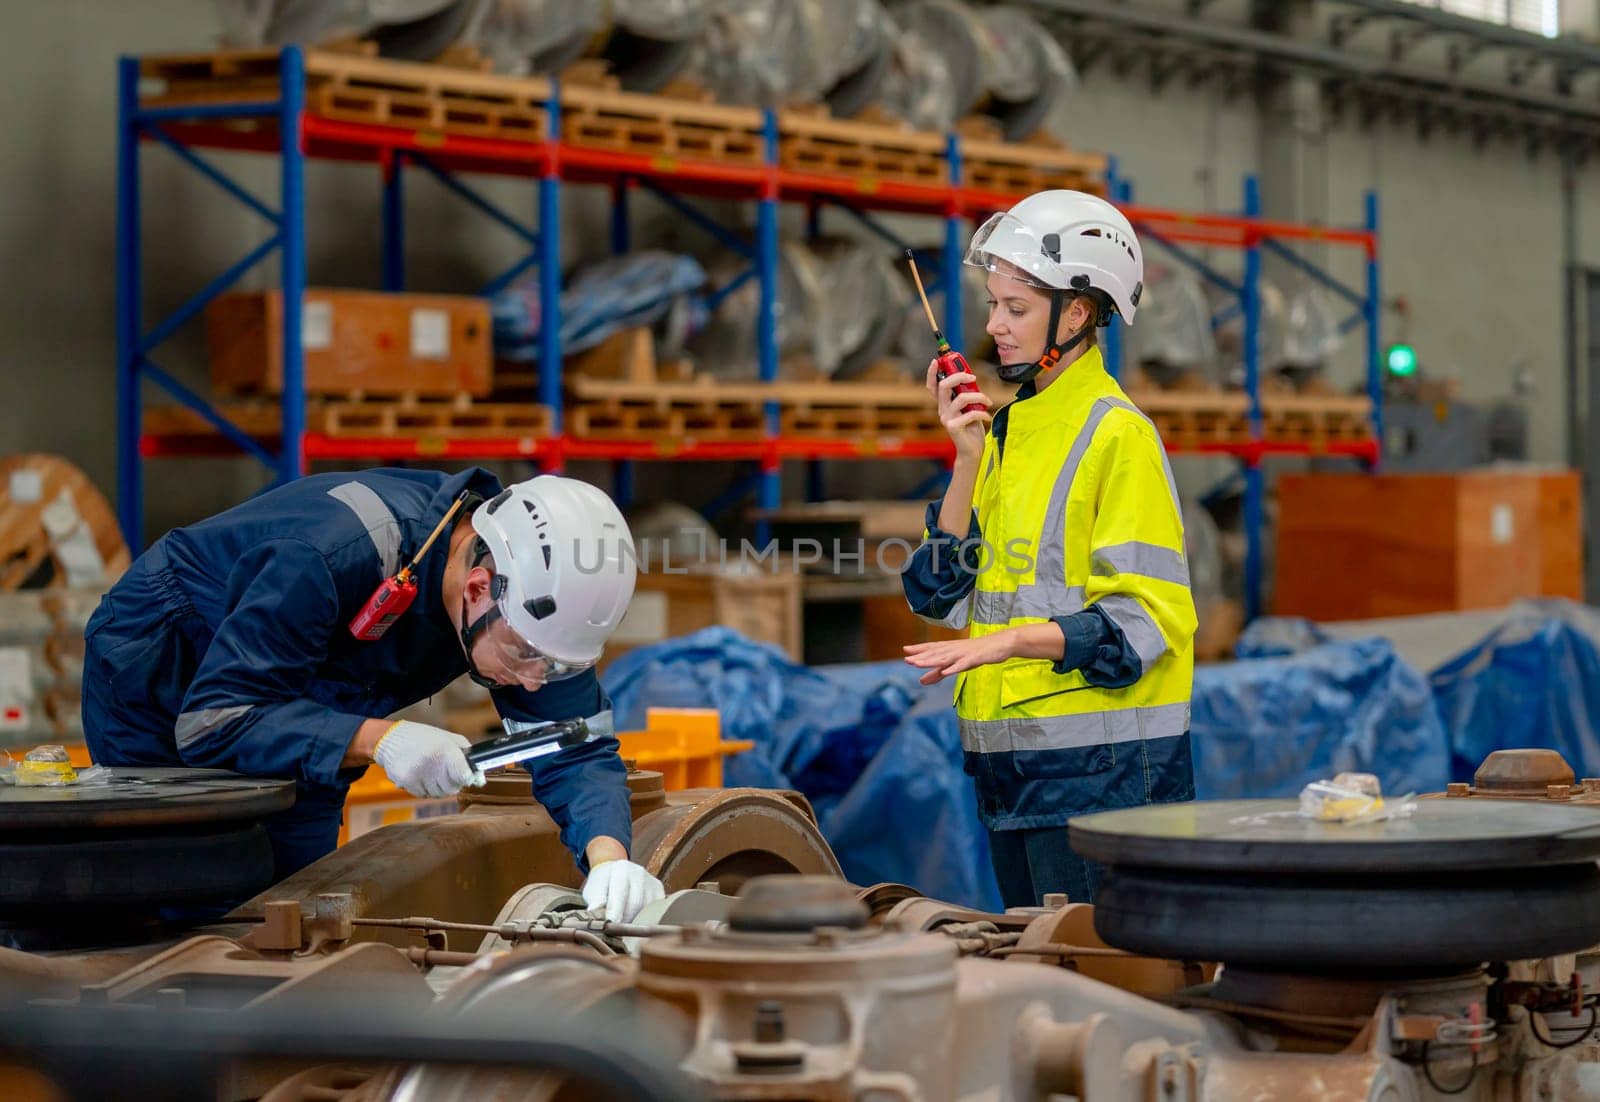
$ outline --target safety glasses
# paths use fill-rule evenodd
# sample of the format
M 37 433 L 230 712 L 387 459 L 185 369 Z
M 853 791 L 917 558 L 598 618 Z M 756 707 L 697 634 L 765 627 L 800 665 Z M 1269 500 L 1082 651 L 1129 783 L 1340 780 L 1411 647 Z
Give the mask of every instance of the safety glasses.
M 593 667 L 594 661 L 576 663 L 561 660 L 545 653 L 526 640 L 511 627 L 502 614 L 494 617 L 484 629 L 481 636 L 488 650 L 517 679 L 547 683 L 571 678 Z

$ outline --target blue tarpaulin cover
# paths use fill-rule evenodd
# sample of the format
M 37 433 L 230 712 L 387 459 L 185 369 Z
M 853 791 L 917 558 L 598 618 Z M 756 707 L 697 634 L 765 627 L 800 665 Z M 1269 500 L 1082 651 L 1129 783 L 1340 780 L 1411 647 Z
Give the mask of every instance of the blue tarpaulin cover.
M 724 738 L 754 740 L 754 750 L 725 760 L 725 785 L 795 788 L 812 800 L 823 832 L 852 882 L 864 886 L 883 881 L 904 882 L 935 898 L 996 910 L 1001 908 L 970 780 L 961 769 L 960 747 L 948 683 L 927 688 L 917 684 L 917 672 L 899 662 L 816 667 L 799 666 L 774 647 L 752 642 L 725 628 L 712 628 L 622 655 L 607 669 L 604 679 L 619 729 L 643 729 L 647 706 L 719 708 Z
M 1350 770 L 1377 774 L 1386 792 L 1401 793 L 1441 790 L 1448 779 L 1448 743 L 1424 677 L 1398 657 L 1387 640 L 1370 639 L 1348 642 L 1325 642 L 1298 652 L 1196 668 L 1191 720 L 1196 766 L 1197 795 L 1201 798 L 1295 797 L 1306 783 Z
M 1494 750 L 1521 747 L 1559 750 L 1580 777 L 1600 777 L 1600 611 L 1564 600 L 1525 601 L 1515 606 L 1509 619 L 1485 638 L 1433 672 L 1430 681 L 1440 715 L 1452 738 L 1452 779 L 1470 781 L 1477 766 Z

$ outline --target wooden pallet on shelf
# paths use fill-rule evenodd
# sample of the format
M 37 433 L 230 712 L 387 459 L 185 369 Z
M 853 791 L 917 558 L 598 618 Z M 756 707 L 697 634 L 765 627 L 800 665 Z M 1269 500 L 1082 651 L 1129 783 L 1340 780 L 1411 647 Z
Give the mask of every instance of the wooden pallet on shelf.
M 915 130 L 903 124 L 836 119 L 828 115 L 804 110 L 790 109 L 778 112 L 779 162 L 783 168 L 801 172 L 854 176 L 860 184 L 882 181 L 944 187 L 950 182 L 946 154 L 946 140 L 942 134 Z
M 1129 397 L 1154 423 L 1169 451 L 1185 450 L 1208 444 L 1243 444 L 1249 441 L 1249 399 L 1241 392 L 1199 392 L 1141 389 L 1129 392 Z
M 1272 440 L 1321 446 L 1331 443 L 1361 442 L 1372 438 L 1372 402 L 1365 396 L 1296 393 L 1292 394 L 1264 394 L 1261 398 L 1264 436 Z
M 406 399 L 386 400 L 361 397 L 329 398 L 312 396 L 306 399 L 306 431 L 336 438 L 391 438 L 424 437 L 451 440 L 515 437 L 542 438 L 551 435 L 552 420 L 549 408 L 531 403 L 478 402 L 465 397 L 451 400 Z M 280 407 L 275 400 L 249 399 L 218 404 L 217 411 L 247 435 L 259 438 L 275 438 L 281 431 Z M 213 434 L 212 426 L 197 414 L 184 406 L 156 406 L 145 410 L 144 432 L 160 436 L 193 436 Z
M 1029 194 L 1042 190 L 1062 188 L 1104 195 L 1107 158 L 1104 154 L 1085 152 L 1069 148 L 1051 139 L 1033 139 L 1023 142 L 1009 142 L 987 139 L 968 139 L 961 142 L 962 186 L 994 192 Z
M 920 441 L 945 439 L 946 434 L 939 420 L 932 397 L 916 383 L 851 382 L 781 382 L 773 384 L 774 398 L 780 405 L 780 427 L 784 435 L 800 437 L 853 437 Z
M 575 373 L 566 377 L 566 428 L 575 436 L 608 441 L 689 436 L 702 441 L 759 440 L 763 436 L 768 403 L 778 406 L 780 435 L 831 439 L 893 438 L 899 440 L 942 440 L 944 432 L 927 391 L 914 383 L 759 381 L 722 381 L 704 375 L 685 380 L 643 379 L 635 371 L 626 377 L 598 377 Z
M 147 107 L 197 103 L 247 102 L 278 98 L 280 87 L 281 60 L 278 50 L 225 50 L 200 53 L 146 56 L 140 59 L 140 104 Z
M 572 145 L 671 158 L 679 157 L 753 166 L 764 163 L 763 117 L 758 110 L 706 102 L 696 98 L 623 92 L 600 87 L 579 85 L 562 87 L 563 140 Z
M 574 436 L 592 440 L 623 441 L 655 440 L 676 441 L 687 437 L 710 441 L 754 441 L 762 438 L 766 421 L 760 401 L 752 402 L 747 395 L 726 392 L 712 379 L 702 378 L 686 382 L 639 381 L 574 374 L 566 379 L 567 401 L 564 411 L 565 429 Z
M 547 139 L 549 83 L 541 78 L 504 76 L 451 65 L 397 61 L 331 50 L 311 50 L 305 52 L 306 110 L 323 117 L 431 132 L 538 142 Z M 277 51 L 249 50 L 141 58 L 141 80 L 148 86 L 140 101 L 145 106 L 237 102 L 277 98 L 280 93 L 281 59 Z
M 408 129 L 436 136 L 486 137 L 537 143 L 550 139 L 549 81 L 484 72 L 467 57 L 455 64 L 405 62 L 372 56 L 366 51 L 314 49 L 305 51 L 306 109 L 318 117 Z M 686 82 L 656 94 L 624 92 L 592 78 L 562 83 L 561 140 L 574 146 L 753 167 L 766 163 L 762 111 L 709 101 L 703 89 Z M 818 109 L 790 108 L 778 112 L 779 164 L 796 172 L 848 176 L 865 192 L 881 181 L 940 187 L 950 184 L 945 134 L 918 130 L 891 118 L 837 119 Z M 223 50 L 204 53 L 150 56 L 140 59 L 142 106 L 271 101 L 281 94 L 281 56 L 275 50 Z M 1106 159 L 1045 142 L 1012 143 L 974 136 L 963 143 L 963 187 L 1021 194 L 1055 186 L 1101 191 Z

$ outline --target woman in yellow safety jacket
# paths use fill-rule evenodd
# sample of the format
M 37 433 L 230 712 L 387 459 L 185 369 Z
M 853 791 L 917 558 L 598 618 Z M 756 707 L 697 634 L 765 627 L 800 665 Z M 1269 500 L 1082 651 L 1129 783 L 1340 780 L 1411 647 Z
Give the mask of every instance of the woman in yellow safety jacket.
M 970 631 L 968 638 L 906 646 L 907 659 L 930 685 L 952 675 L 966 770 L 972 777 L 1005 905 L 1037 905 L 1045 892 L 1065 892 L 1075 901 L 1092 901 L 1100 869 L 1071 852 L 1065 827 L 1069 818 L 1098 810 L 1194 798 L 1189 716 L 1196 620 L 1189 586 L 1178 497 L 1159 434 L 1105 370 L 1094 332 L 1117 314 L 1131 325 L 1142 290 L 1142 253 L 1131 224 L 1113 205 L 1086 193 L 1056 190 L 1037 193 L 986 222 L 973 236 L 966 262 L 988 270 L 989 324 L 999 355 L 1001 380 L 1022 384 L 1014 400 L 991 415 L 983 395 L 955 393 L 970 373 L 940 380 L 931 363 L 927 380 L 958 454 L 944 498 L 928 507 L 925 537 L 902 576 L 911 609 L 925 619 Z

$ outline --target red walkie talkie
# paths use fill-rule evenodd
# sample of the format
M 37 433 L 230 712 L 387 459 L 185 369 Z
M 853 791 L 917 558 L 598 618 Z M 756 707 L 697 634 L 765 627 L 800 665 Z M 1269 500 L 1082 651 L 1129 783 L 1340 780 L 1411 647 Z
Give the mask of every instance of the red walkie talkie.
M 936 359 L 938 374 L 941 380 L 955 374 L 972 373 L 969 365 L 961 353 L 953 349 L 945 338 L 937 324 L 926 296 L 912 250 L 905 251 L 917 290 L 937 343 L 938 353 Z M 981 387 L 974 381 L 960 384 L 954 388 L 954 394 L 981 393 Z
M 458 497 L 408 565 L 391 578 L 385 579 L 350 623 L 349 630 L 355 638 L 365 641 L 379 640 L 388 629 L 412 604 L 418 592 L 414 576 L 420 561 L 452 518 L 470 495 L 466 490 Z

